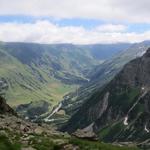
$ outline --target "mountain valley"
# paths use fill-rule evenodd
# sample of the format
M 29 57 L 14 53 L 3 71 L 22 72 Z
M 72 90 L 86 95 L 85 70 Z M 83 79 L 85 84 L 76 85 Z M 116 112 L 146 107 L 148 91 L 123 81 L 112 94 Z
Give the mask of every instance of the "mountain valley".
M 126 64 L 122 70 L 107 84 L 92 94 L 90 98 L 88 98 L 78 111 L 73 115 L 67 124 L 63 129 L 71 133 L 74 132 L 74 134 L 79 135 L 80 131 L 83 135 L 83 132 L 86 136 L 88 131 L 90 136 L 93 132 L 97 134 L 99 139 L 108 142 L 135 142 L 140 147 L 145 149 L 149 149 L 149 117 L 150 119 L 149 112 L 149 96 L 150 82 L 149 80 L 150 72 L 149 68 L 150 64 L 150 49 L 148 49 L 146 53 L 141 57 L 135 59 Z
M 149 101 L 149 76 L 150 48 L 150 41 L 133 44 L 126 44 L 121 46 L 116 44 L 116 55 L 106 56 L 100 57 L 100 53 L 97 58 L 91 52 L 94 48 L 100 46 L 96 54 L 101 52 L 101 46 L 105 48 L 111 49 L 113 45 L 93 45 L 77 45 L 67 44 L 45 45 L 29 43 L 0 43 L 0 66 L 0 95 L 6 98 L 9 105 L 6 104 L 4 99 L 0 96 L 1 117 L 0 132 L 1 144 L 6 147 L 5 142 L 9 143 L 10 147 L 14 147 L 14 150 L 20 150 L 22 148 L 28 148 L 40 150 L 47 150 L 48 147 L 52 147 L 52 149 L 78 150 L 90 150 L 94 148 L 97 150 L 103 149 L 104 150 L 124 150 L 129 149 L 137 150 L 140 148 L 145 149 L 149 149 Z M 18 113 L 18 114 L 9 106 L 10 104 Z M 99 143 L 99 140 L 104 142 L 112 144 Z M 36 142 L 38 137 L 41 142 Z M 82 145 L 87 144 L 87 148 Z M 11 138 L 11 134 L 15 135 Z M 38 146 L 43 144 L 43 147 Z M 16 130 L 15 133 L 11 131 Z

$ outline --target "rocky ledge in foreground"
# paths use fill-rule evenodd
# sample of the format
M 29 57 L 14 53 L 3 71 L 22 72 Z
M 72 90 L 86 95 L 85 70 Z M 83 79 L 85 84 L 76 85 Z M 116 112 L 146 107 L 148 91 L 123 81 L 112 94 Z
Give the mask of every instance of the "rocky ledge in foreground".
M 11 107 L 8 106 L 3 98 L 1 98 L 0 109 L 1 107 L 0 116 L 0 150 L 93 150 L 91 149 L 98 150 L 115 150 L 138 150 L 137 148 L 133 148 L 116 146 L 109 144 L 105 144 L 98 141 L 90 141 L 84 140 L 69 136 L 68 134 L 57 131 L 54 127 L 43 123 L 39 124 L 29 122 L 18 117 Z M 87 132 L 90 128 L 90 126 L 88 130 L 87 128 Z
M 6 105 L 6 100 L 2 97 L 0 95 L 0 114 L 8 114 L 15 115 L 16 117 L 17 113 L 7 104 Z

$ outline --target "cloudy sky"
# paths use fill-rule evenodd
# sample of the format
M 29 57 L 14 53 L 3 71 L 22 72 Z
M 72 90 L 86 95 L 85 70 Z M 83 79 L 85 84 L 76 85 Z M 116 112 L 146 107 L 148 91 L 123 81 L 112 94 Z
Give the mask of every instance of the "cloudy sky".
M 130 42 L 138 42 L 146 40 L 150 40 L 150 0 L 88 0 L 12 0 L 14 1 L 6 0 L 0 0 L 0 41 L 12 41 L 27 42 L 50 43 L 69 43 L 80 44 L 103 43 Z

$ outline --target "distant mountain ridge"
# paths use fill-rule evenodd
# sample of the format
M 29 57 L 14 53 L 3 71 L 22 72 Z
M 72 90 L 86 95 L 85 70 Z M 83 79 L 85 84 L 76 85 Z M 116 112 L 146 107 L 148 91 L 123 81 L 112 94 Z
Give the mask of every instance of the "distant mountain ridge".
M 114 56 L 119 54 L 119 53 L 124 51 L 129 48 L 132 44 L 130 43 L 119 43 L 115 44 L 95 44 L 83 45 L 79 46 L 84 49 L 88 49 L 91 53 L 94 58 L 100 60 L 98 59 L 103 60 L 108 60 L 112 58 Z

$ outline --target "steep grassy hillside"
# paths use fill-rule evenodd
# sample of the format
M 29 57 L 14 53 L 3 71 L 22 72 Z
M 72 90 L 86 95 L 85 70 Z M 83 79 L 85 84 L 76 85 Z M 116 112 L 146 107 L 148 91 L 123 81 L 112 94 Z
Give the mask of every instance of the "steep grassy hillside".
M 8 90 L 6 90 L 6 97 L 8 100 L 9 104 L 14 105 L 25 103 L 32 101 L 45 100 L 51 102 L 53 105 L 57 103 L 58 100 L 62 99 L 63 95 L 77 87 L 80 84 L 86 82 L 83 71 L 86 71 L 87 66 L 89 67 L 93 65 L 89 60 L 87 63 L 85 59 L 90 60 L 92 59 L 86 57 L 89 57 L 84 55 L 78 50 L 73 50 L 69 47 L 65 46 L 59 46 L 63 48 L 57 51 L 57 47 L 53 46 L 46 45 L 15 43 L 2 43 L 0 49 L 0 79 L 5 81 L 8 85 Z M 82 57 L 80 58 L 76 61 L 77 57 Z M 73 51 L 75 52 L 73 56 Z M 79 61 L 84 61 L 84 63 Z
M 15 58 L 1 49 L 0 52 L 1 53 L 0 57 L 0 77 L 4 80 L 5 80 L 8 85 L 9 88 L 6 92 L 6 98 L 8 98 L 8 101 L 11 105 L 14 105 L 24 103 L 41 99 L 47 100 L 51 100 L 52 102 L 52 99 L 57 100 L 61 98 L 65 93 L 66 92 L 73 89 L 73 85 L 70 89 L 70 85 L 66 85 L 57 80 L 53 78 L 48 77 L 47 73 L 41 72 L 43 73 L 41 76 L 43 81 L 39 81 L 35 75 L 33 73 L 30 67 L 26 65 L 23 64 Z M 40 77 L 40 73 L 38 74 L 37 72 L 37 76 L 39 75 Z M 45 83 L 42 82 L 45 80 Z

